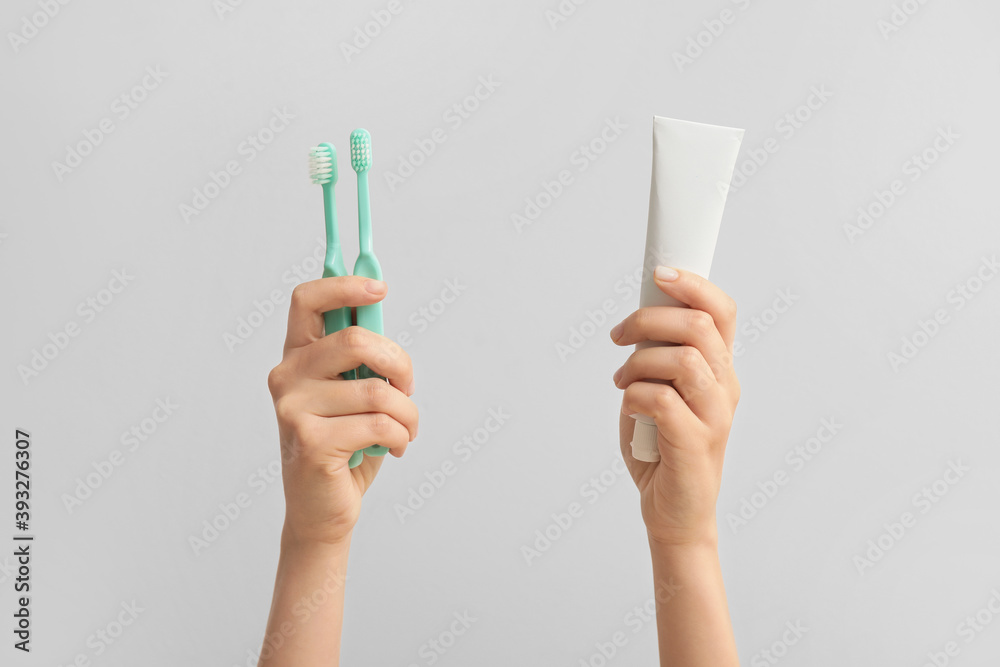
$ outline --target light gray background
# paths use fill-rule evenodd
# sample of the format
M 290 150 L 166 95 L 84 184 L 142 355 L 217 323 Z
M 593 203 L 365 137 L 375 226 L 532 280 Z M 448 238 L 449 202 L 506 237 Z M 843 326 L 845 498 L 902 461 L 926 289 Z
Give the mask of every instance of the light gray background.
M 3 664 L 64 665 L 82 653 L 100 665 L 252 665 L 268 613 L 283 509 L 280 482 L 258 487 L 250 477 L 277 458 L 276 426 L 265 378 L 281 356 L 291 269 L 313 253 L 322 234 L 321 194 L 306 176 L 307 148 L 326 139 L 341 147 L 339 209 L 349 264 L 356 249 L 354 178 L 343 153 L 351 130 L 362 125 L 374 135 L 373 201 L 376 245 L 391 290 L 384 307 L 389 335 L 411 332 L 421 433 L 403 460 L 389 459 L 365 500 L 352 551 L 343 646 L 344 665 L 428 665 L 425 645 L 466 610 L 477 619 L 436 665 L 599 665 L 595 645 L 623 630 L 629 641 L 608 664 L 653 665 L 656 632 L 625 617 L 652 596 L 648 554 L 633 485 L 621 477 L 591 504 L 582 487 L 616 460 L 619 395 L 609 377 L 628 354 L 608 341 L 606 330 L 638 305 L 638 294 L 615 286 L 640 266 L 647 214 L 652 114 L 746 128 L 739 169 L 752 174 L 729 198 L 711 278 L 739 302 L 741 400 L 731 437 L 719 510 L 723 567 L 742 664 L 758 666 L 790 622 L 809 629 L 796 644 L 776 647 L 786 665 L 919 665 L 953 639 L 961 651 L 952 664 L 985 665 L 1000 652 L 1000 619 L 968 638 L 959 625 L 985 607 L 1000 579 L 996 330 L 1000 280 L 975 284 L 977 270 L 1000 249 L 996 210 L 1000 54 L 997 5 L 983 0 L 907 3 L 914 15 L 888 36 L 878 26 L 893 16 L 894 2 L 587 2 L 552 27 L 552 2 L 409 2 L 350 63 L 340 49 L 388 3 L 245 2 L 223 16 L 206 0 L 182 3 L 69 3 L 16 52 L 8 35 L 0 49 L 4 87 L 1 230 L 4 480 L 12 478 L 14 428 L 33 436 L 34 652 L 27 658 L 11 649 L 12 557 L 2 556 Z M 242 171 L 202 213 L 186 223 L 177 209 L 232 159 Z M 575 500 L 585 514 L 529 566 L 520 550 Z M 72 514 L 61 499 L 117 448 L 125 462 Z M 458 472 L 403 524 L 394 508 L 448 459 Z M 188 541 L 242 492 L 252 501 L 208 549 L 196 556 Z M 574 181 L 520 234 L 510 219 L 565 168 Z M 51 167 L 106 117 L 116 128 L 61 182 Z M 906 188 L 880 219 L 852 242 L 843 229 L 897 178 Z M 385 176 L 438 127 L 448 137 L 403 184 L 390 191 Z M 17 369 L 71 321 L 81 329 L 38 376 L 23 382 Z M 133 600 L 145 611 L 100 657 L 87 639 Z M 733 532 L 726 519 L 779 470 L 789 479 L 746 525 Z M 286 300 L 234 351 L 223 339 L 275 289 Z M 855 560 L 908 510 L 917 520 L 878 562 L 860 572 Z M 181 406 L 133 453 L 119 439 L 167 398 Z M 948 319 L 909 362 L 894 370 L 888 358 L 941 308 Z M 493 407 L 512 416 L 468 462 L 452 446 L 477 431 Z M 111 103 L 140 83 L 148 66 L 168 75 L 124 121 Z M 124 268 L 135 279 L 91 322 L 77 310 Z M 252 162 L 239 144 L 266 126 L 275 107 L 295 117 Z M 843 425 L 815 457 L 796 471 L 785 454 L 815 436 L 825 418 Z M 959 137 L 916 182 L 904 169 L 948 127 Z M 615 312 L 565 360 L 556 350 L 609 298 Z M 925 514 L 913 496 L 942 478 L 952 460 L 970 468 Z M 500 84 L 458 128 L 444 114 L 477 90 L 479 76 Z M 597 138 L 610 118 L 627 126 L 583 172 L 576 151 Z M 410 319 L 436 303 L 448 280 L 465 287 L 424 332 Z M 40 5 L 18 0 L 3 9 L 3 33 L 19 32 Z M 681 69 L 674 60 L 701 33 L 703 53 Z M 747 160 L 773 136 L 779 147 L 758 170 Z M 958 309 L 952 290 L 970 280 L 978 292 Z M 734 20 L 710 40 L 706 27 L 727 8 Z M 11 520 L 11 482 L 4 481 L 0 514 Z M 769 311 L 782 290 L 795 297 L 783 314 Z M 813 86 L 833 95 L 807 112 Z M 789 137 L 782 117 L 809 116 Z

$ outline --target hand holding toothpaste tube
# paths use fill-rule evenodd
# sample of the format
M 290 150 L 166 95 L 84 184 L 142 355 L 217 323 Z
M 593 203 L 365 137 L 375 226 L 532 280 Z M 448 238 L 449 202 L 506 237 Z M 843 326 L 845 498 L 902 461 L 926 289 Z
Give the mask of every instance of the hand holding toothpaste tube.
M 617 345 L 626 346 L 650 341 L 660 344 L 638 348 L 612 377 L 616 386 L 624 391 L 620 429 L 622 455 L 640 492 L 642 515 L 651 539 L 670 544 L 685 544 L 713 540 L 716 534 L 716 508 L 726 444 L 741 389 L 733 367 L 733 348 L 736 324 L 736 303 L 714 284 L 691 272 L 658 266 L 652 275 L 657 289 L 684 305 L 641 307 L 612 329 L 611 336 Z M 638 413 L 651 416 L 657 429 L 658 462 L 643 462 L 633 456 L 631 444 L 636 421 L 629 416 Z
M 639 491 L 642 517 L 646 525 L 652 563 L 660 662 L 663 667 L 738 667 L 740 663 L 727 602 L 718 551 L 716 510 L 727 440 L 741 389 L 732 366 L 736 311 L 734 301 L 713 284 L 691 271 L 657 266 L 647 284 L 667 301 L 641 307 L 610 331 L 617 345 L 636 345 L 636 350 L 614 375 L 615 385 L 624 390 L 619 426 L 621 454 Z M 639 442 L 655 446 L 656 459 L 637 446 L 636 432 L 646 426 L 654 437 L 639 437 Z M 632 417 L 638 413 L 651 419 L 649 425 Z

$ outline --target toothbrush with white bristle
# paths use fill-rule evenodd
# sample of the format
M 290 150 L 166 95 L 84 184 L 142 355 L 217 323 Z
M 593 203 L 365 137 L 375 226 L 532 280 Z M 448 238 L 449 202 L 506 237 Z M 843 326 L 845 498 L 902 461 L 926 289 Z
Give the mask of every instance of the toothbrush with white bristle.
M 323 277 L 342 277 L 348 275 L 342 256 L 338 231 L 334 187 L 338 179 L 335 147 L 329 143 L 323 143 L 311 149 L 309 155 L 309 169 L 312 182 L 321 185 L 323 190 L 326 237 L 327 244 L 324 265 Z M 351 326 L 350 308 L 340 308 L 324 313 L 325 331 L 327 335 Z
M 322 186 L 324 202 L 324 211 L 326 234 L 326 252 L 322 277 L 343 277 L 348 275 L 342 256 L 337 221 L 334 188 L 338 178 L 335 148 L 332 144 L 325 142 L 309 150 L 309 169 L 311 181 Z M 324 312 L 324 334 L 328 335 L 352 326 L 351 310 L 348 306 Z M 349 459 L 349 468 L 357 467 L 363 460 L 363 451 L 355 451 Z M 341 373 L 345 380 L 353 380 L 357 376 L 354 369 Z

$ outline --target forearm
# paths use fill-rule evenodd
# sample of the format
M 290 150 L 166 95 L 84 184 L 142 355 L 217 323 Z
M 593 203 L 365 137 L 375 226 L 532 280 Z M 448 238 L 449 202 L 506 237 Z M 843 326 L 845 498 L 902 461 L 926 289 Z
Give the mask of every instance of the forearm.
M 335 667 L 339 665 L 340 646 L 344 601 L 344 586 L 350 541 L 350 537 L 338 544 L 313 543 L 307 544 L 297 543 L 283 535 L 271 609 L 258 667 Z
M 658 639 L 661 667 L 740 667 L 729 614 L 717 547 L 717 540 L 713 538 L 696 545 L 666 545 L 650 540 L 656 598 Z

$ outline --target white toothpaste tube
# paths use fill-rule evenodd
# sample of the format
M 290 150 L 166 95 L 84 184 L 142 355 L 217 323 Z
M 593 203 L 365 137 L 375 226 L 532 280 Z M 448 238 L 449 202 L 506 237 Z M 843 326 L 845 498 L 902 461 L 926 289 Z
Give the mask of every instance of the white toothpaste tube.
M 673 266 L 708 278 L 730 183 L 745 130 L 653 116 L 653 157 L 649 212 L 640 300 L 640 307 L 685 305 L 663 293 L 654 283 L 653 272 L 657 265 Z M 660 459 L 657 443 L 657 428 L 652 418 L 637 413 L 631 448 L 633 457 L 640 461 L 655 462 Z M 636 349 L 666 343 L 644 342 L 636 345 Z

